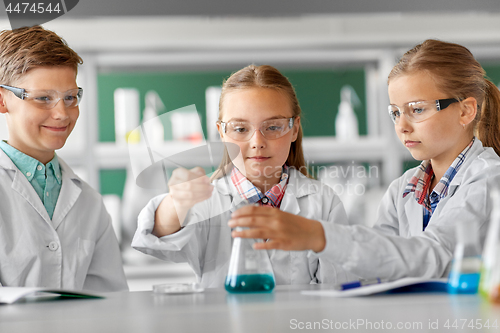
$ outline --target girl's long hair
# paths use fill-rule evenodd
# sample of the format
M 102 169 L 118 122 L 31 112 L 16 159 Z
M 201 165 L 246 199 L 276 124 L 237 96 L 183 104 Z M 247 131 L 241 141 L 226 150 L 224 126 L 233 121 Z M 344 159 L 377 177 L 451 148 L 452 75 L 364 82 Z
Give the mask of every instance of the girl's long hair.
M 472 96 L 477 100 L 478 110 L 473 126 L 474 135 L 480 139 L 484 146 L 491 147 L 500 155 L 500 91 L 485 75 L 485 71 L 467 48 L 458 44 L 429 39 L 409 50 L 394 67 L 388 77 L 388 83 L 395 77 L 414 73 L 418 71 L 427 71 L 435 80 L 439 89 L 451 97 L 462 100 Z

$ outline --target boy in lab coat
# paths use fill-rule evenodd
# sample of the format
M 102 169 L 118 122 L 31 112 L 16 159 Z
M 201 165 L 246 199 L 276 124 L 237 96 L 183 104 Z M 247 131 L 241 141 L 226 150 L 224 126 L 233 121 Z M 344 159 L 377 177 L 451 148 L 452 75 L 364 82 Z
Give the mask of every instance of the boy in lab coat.
M 101 291 L 116 291 L 128 289 L 123 270 L 118 244 L 111 225 L 110 217 L 105 208 L 101 196 L 73 172 L 66 163 L 55 154 L 55 150 L 63 147 L 79 116 L 79 104 L 84 91 L 76 85 L 77 67 L 83 61 L 58 35 L 39 26 L 4 31 L 0 33 L 0 111 L 6 118 L 9 136 L 7 141 L 0 141 L 0 226 L 0 282 L 3 286 L 16 287 L 41 287 Z

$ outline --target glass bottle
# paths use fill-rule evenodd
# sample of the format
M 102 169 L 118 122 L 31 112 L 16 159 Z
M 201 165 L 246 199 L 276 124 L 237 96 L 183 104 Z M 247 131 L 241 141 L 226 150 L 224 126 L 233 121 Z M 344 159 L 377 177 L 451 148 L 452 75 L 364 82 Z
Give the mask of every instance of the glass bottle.
M 449 293 L 456 294 L 473 294 L 477 292 L 479 284 L 481 264 L 479 233 L 477 224 L 473 221 L 458 221 L 456 230 L 457 242 L 454 254 L 451 271 L 449 275 L 447 288 Z
M 488 297 L 491 301 L 495 303 L 500 304 L 500 244 L 497 244 L 496 249 L 496 259 L 491 273 L 489 291 Z
M 488 298 L 492 285 L 492 275 L 496 265 L 500 265 L 500 260 L 498 259 L 498 253 L 500 245 L 500 191 L 496 188 L 491 191 L 490 197 L 492 205 L 492 211 L 488 231 L 485 242 L 483 253 L 480 282 L 479 291 L 482 296 Z
M 256 250 L 251 246 L 256 242 L 263 242 L 261 240 L 242 238 L 236 237 L 233 242 L 232 251 L 230 259 L 229 268 L 225 283 L 225 288 L 228 292 L 235 293 L 258 292 L 269 292 L 273 290 L 275 286 L 275 280 L 274 275 L 267 251 L 263 250 Z M 244 228 L 237 227 L 236 230 L 240 231 Z

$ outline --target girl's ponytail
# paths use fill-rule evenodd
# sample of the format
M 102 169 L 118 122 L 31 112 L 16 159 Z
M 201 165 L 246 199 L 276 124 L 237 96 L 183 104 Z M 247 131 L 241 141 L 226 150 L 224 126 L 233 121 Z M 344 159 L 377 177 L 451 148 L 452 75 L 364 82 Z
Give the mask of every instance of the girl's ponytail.
M 498 87 L 488 79 L 485 79 L 486 83 L 485 96 L 482 106 L 479 121 L 476 127 L 476 135 L 482 142 L 484 146 L 493 148 L 500 157 L 500 91 Z

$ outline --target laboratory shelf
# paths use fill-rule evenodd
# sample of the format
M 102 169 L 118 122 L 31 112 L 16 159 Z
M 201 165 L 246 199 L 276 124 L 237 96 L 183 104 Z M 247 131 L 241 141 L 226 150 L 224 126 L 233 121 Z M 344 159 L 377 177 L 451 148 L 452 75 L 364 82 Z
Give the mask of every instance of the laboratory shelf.
M 387 94 L 387 77 L 398 58 L 410 47 L 435 34 L 435 28 L 424 29 L 415 34 L 408 34 L 406 30 L 393 29 L 384 22 L 396 19 L 402 22 L 406 20 L 406 16 L 397 17 L 380 15 L 369 18 L 354 15 L 346 18 L 334 16 L 301 18 L 297 20 L 254 19 L 244 20 L 237 19 L 209 20 L 205 18 L 172 20 L 161 17 L 147 19 L 147 31 L 170 31 L 164 27 L 184 27 L 182 36 L 167 34 L 142 34 L 137 28 L 137 24 L 130 24 L 130 18 L 109 21 L 91 18 L 86 25 L 97 31 L 110 32 L 89 41 L 81 33 L 70 20 L 57 20 L 49 23 L 54 31 L 65 31 L 65 39 L 78 50 L 85 62 L 79 71 L 78 84 L 85 87 L 85 101 L 81 104 L 80 131 L 71 135 L 78 138 L 79 144 L 58 153 L 71 165 L 85 174 L 90 185 L 99 190 L 101 169 L 124 169 L 130 164 L 128 147 L 99 141 L 99 98 L 98 75 L 103 72 L 169 71 L 174 72 L 199 70 L 206 71 L 235 69 L 251 63 L 275 65 L 280 68 L 307 68 L 322 69 L 358 67 L 365 67 L 366 92 L 367 136 L 348 142 L 341 142 L 333 137 L 308 137 L 304 139 L 304 151 L 308 162 L 316 164 L 331 164 L 341 162 L 366 162 L 381 166 L 382 186 L 388 186 L 391 181 L 402 174 L 403 162 L 412 158 L 394 135 L 393 125 L 384 113 L 389 102 Z M 467 44 L 478 60 L 493 63 L 499 61 L 500 39 L 496 30 L 498 18 L 488 14 L 468 15 L 463 18 L 485 24 L 472 24 L 461 30 L 456 23 L 461 21 L 455 17 L 449 17 L 436 38 Z M 159 149 L 159 154 L 166 156 L 189 150 L 195 146 L 188 143 L 168 142 Z M 186 155 L 186 160 L 180 164 L 210 166 L 211 162 L 203 157 Z M 123 29 L 104 29 L 108 24 L 134 30 L 132 34 L 122 34 Z M 434 15 L 422 15 L 424 22 L 436 22 Z M 234 26 L 245 34 L 234 34 Z M 267 33 L 261 34 L 263 23 Z M 315 112 L 326 112 L 318 108 Z M 242 23 L 247 29 L 241 30 Z M 283 28 L 291 25 L 294 29 Z M 200 31 L 205 33 L 200 38 Z
M 303 139 L 303 147 L 307 164 L 326 164 L 340 161 L 345 162 L 355 161 L 364 162 L 378 162 L 395 153 L 391 147 L 395 144 L 386 138 L 375 138 L 362 136 L 358 139 L 345 141 L 332 137 L 307 137 Z M 94 156 L 98 167 L 104 169 L 124 169 L 130 164 L 131 153 L 136 158 L 149 158 L 147 147 L 138 145 L 134 146 L 120 145 L 113 142 L 97 144 L 94 148 Z M 176 162 L 181 165 L 187 167 L 201 166 L 206 168 L 213 165 L 208 155 L 200 154 L 198 150 L 190 151 L 195 148 L 205 145 L 205 142 L 196 143 L 177 141 L 166 141 L 163 145 L 154 147 L 154 161 L 158 161 L 162 156 L 167 157 L 177 154 Z M 79 153 L 65 151 L 58 154 L 72 165 L 78 165 L 84 163 L 84 157 Z M 402 154 L 402 158 L 411 159 L 411 155 L 404 149 L 398 149 L 397 153 Z M 170 163 L 166 159 L 166 166 L 175 168 L 175 164 Z M 218 161 L 213 162 L 218 165 Z
M 386 157 L 394 154 L 392 147 L 394 144 L 390 138 L 362 136 L 357 139 L 347 141 L 338 139 L 334 137 L 309 137 L 303 139 L 304 154 L 308 163 L 313 164 L 318 164 L 333 163 L 338 161 L 345 162 L 355 161 L 364 162 L 378 162 L 382 160 Z M 402 154 L 402 157 L 412 158 L 406 149 L 403 150 L 396 148 L 398 154 Z
M 144 145 L 134 145 L 130 147 L 127 145 L 119 145 L 112 143 L 100 143 L 96 145 L 95 152 L 99 167 L 105 169 L 113 169 L 126 168 L 130 163 L 131 156 L 135 158 L 150 159 L 149 153 Z M 172 141 L 166 141 L 163 145 L 153 147 L 154 157 L 154 161 L 158 161 L 162 156 L 167 157 L 178 154 L 177 163 L 186 167 L 199 165 L 202 166 L 210 166 L 210 159 L 206 156 L 194 156 L 188 152 L 194 148 L 204 145 L 203 141 L 196 144 L 190 142 Z M 170 167 L 176 167 L 167 161 L 166 165 Z M 179 154 L 183 152 L 187 152 L 184 154 Z

